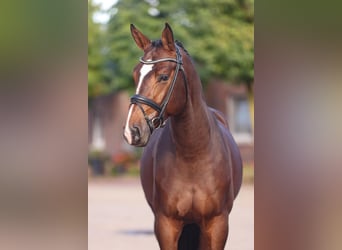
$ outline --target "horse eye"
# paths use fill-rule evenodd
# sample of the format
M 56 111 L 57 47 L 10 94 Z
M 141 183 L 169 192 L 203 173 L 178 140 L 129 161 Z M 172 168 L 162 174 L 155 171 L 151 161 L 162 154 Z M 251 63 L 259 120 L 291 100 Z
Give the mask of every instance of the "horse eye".
M 167 81 L 169 79 L 168 75 L 161 75 L 158 77 L 158 81 Z

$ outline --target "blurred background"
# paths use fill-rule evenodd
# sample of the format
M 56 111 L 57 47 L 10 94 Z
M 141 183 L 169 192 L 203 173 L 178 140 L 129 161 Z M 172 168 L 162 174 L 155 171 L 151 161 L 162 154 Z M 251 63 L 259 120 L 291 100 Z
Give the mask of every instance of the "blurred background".
M 255 123 L 250 119 L 255 156 L 250 164 L 244 155 L 244 171 L 255 162 L 258 174 L 253 185 L 244 185 L 232 213 L 230 240 L 237 240 L 230 249 L 253 249 L 253 196 L 255 187 L 255 249 L 300 250 L 341 249 L 342 211 L 341 181 L 342 171 L 342 115 L 342 66 L 341 1 L 276 1 L 260 0 L 255 3 L 257 18 L 249 1 L 211 1 L 138 1 L 102 2 L 68 1 L 34 0 L 30 1 L 2 1 L 0 5 L 0 157 L 0 249 L 103 249 L 106 241 L 109 249 L 128 249 L 119 243 L 131 243 L 133 249 L 142 246 L 157 249 L 156 245 L 150 246 L 144 240 L 156 243 L 152 233 L 152 215 L 144 199 L 138 179 L 137 160 L 140 154 L 124 144 L 120 133 L 111 137 L 107 133 L 121 130 L 122 122 L 126 115 L 128 103 L 109 109 L 100 109 L 112 101 L 111 96 L 119 95 L 127 103 L 133 84 L 131 72 L 140 55 L 129 33 L 129 24 L 133 23 L 151 38 L 158 38 L 166 20 L 170 23 L 177 39 L 181 40 L 194 59 L 202 78 L 209 104 L 225 112 L 231 126 L 234 118 L 232 111 L 245 110 L 241 120 L 247 121 L 247 112 L 253 118 L 253 96 L 255 96 Z M 242 92 L 234 109 L 227 101 L 214 102 Z M 101 166 L 93 169 L 89 159 L 106 159 Z M 253 23 L 255 23 L 255 75 L 253 69 Z M 113 122 L 114 112 L 120 109 L 121 121 Z M 240 146 L 249 136 L 240 136 L 234 135 Z M 105 123 L 111 120 L 115 125 L 109 130 Z M 213 101 L 208 93 L 216 93 L 217 97 Z M 117 141 L 118 149 L 113 149 L 113 140 Z M 214 92 L 217 85 L 222 91 Z M 247 125 L 242 131 L 251 130 Z
M 215 1 L 181 0 L 168 1 L 148 0 L 88 0 L 88 181 L 88 249 L 118 249 L 123 250 L 138 249 L 159 249 L 153 231 L 153 215 L 145 200 L 139 179 L 139 160 L 143 149 L 130 146 L 124 140 L 122 134 L 129 106 L 129 98 L 135 91 L 132 72 L 142 53 L 131 37 L 130 26 L 131 22 L 148 37 L 153 40 L 159 39 L 166 21 L 171 25 L 175 39 L 180 40 L 194 60 L 197 71 L 201 78 L 207 104 L 219 110 L 225 115 L 242 155 L 244 167 L 244 183 L 230 218 L 230 227 L 231 231 L 226 248 L 240 250 L 252 250 L 254 246 L 253 234 L 254 222 L 254 69 L 254 0 L 236 0 Z
M 254 0 L 201 1 L 193 0 L 186 1 L 130 0 L 121 1 L 115 0 L 88 0 L 88 114 L 89 176 L 113 176 L 127 174 L 137 175 L 139 171 L 137 163 L 142 150 L 130 146 L 123 140 L 122 129 L 126 118 L 129 105 L 129 97 L 133 92 L 135 86 L 132 77 L 132 71 L 142 53 L 132 39 L 129 26 L 131 22 L 152 40 L 159 39 L 165 22 L 169 22 L 173 30 L 175 39 L 181 41 L 194 60 L 197 70 L 201 77 L 208 105 L 217 109 L 224 113 L 229 123 L 233 135 L 239 146 L 247 173 L 253 173 L 254 159 L 254 125 L 253 121 L 254 111 L 253 85 L 254 81 Z

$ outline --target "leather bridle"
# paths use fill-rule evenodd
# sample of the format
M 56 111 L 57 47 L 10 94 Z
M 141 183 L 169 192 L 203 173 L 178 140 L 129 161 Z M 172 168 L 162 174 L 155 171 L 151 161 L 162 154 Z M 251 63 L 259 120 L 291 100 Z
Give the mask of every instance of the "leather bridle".
M 147 123 L 150 129 L 150 133 L 152 134 L 153 130 L 157 128 L 163 127 L 165 125 L 164 120 L 164 114 L 167 106 L 170 100 L 170 98 L 173 92 L 178 75 L 179 70 L 181 70 L 183 74 L 184 81 L 186 92 L 186 99 L 187 97 L 187 81 L 184 70 L 183 65 L 182 58 L 181 54 L 177 45 L 176 45 L 176 59 L 172 58 L 163 58 L 155 60 L 150 61 L 146 61 L 140 58 L 140 62 L 144 64 L 156 64 L 156 63 L 169 61 L 177 64 L 175 72 L 170 86 L 165 97 L 164 98 L 161 104 L 158 104 L 152 100 L 143 96 L 139 94 L 136 94 L 131 97 L 130 100 L 131 105 L 134 104 L 138 106 L 142 112 Z M 157 111 L 157 116 L 150 119 L 147 115 L 145 111 L 142 106 L 142 104 L 146 105 Z

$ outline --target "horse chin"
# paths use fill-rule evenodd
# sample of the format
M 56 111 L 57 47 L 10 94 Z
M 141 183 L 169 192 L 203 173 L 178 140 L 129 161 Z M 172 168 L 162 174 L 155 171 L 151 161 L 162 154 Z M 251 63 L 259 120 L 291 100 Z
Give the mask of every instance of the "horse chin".
M 140 147 L 145 147 L 149 141 L 150 137 L 150 133 L 144 133 L 144 136 L 141 136 L 140 140 L 133 146 Z
M 145 141 L 141 142 L 140 142 L 134 145 L 134 146 L 139 147 L 145 147 L 147 145 L 148 141 L 145 142 Z

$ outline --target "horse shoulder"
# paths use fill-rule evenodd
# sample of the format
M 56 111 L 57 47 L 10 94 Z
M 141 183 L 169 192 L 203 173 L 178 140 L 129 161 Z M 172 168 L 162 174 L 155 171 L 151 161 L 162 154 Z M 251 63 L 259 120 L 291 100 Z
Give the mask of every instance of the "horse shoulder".
M 155 168 L 159 158 L 160 158 L 165 151 L 164 144 L 165 146 L 164 139 L 168 136 L 169 130 L 168 123 L 163 129 L 159 129 L 155 130 L 151 137 L 149 142 L 144 149 L 142 155 L 140 163 L 140 172 L 141 182 L 145 196 L 149 204 L 154 212 L 153 204 L 154 186 L 155 184 L 156 172 Z
M 229 127 L 228 123 L 224 117 L 224 115 L 219 111 L 209 107 L 209 109 L 218 123 L 218 127 L 219 127 L 223 140 L 225 143 L 227 151 L 228 149 L 228 153 L 230 160 L 227 162 L 230 162 L 232 170 L 233 183 L 234 189 L 234 196 L 236 197 L 237 193 L 238 193 L 242 183 L 242 161 L 240 153 L 238 146 L 233 137 L 229 129 Z

